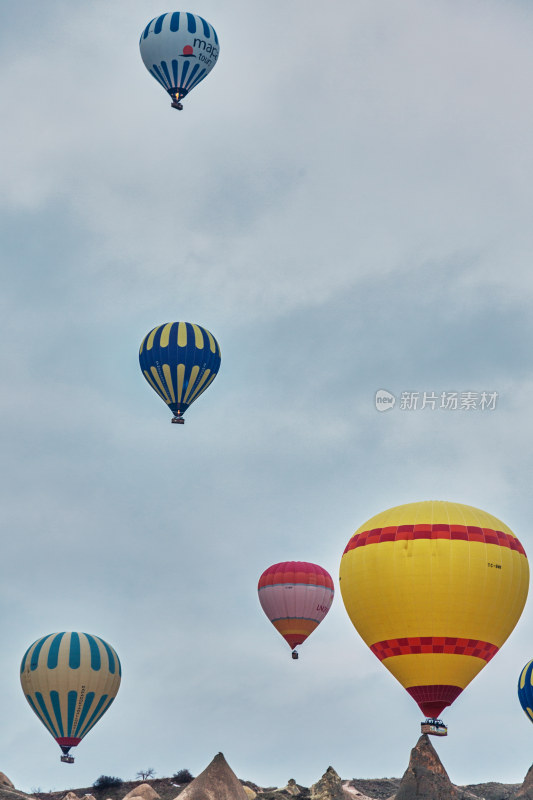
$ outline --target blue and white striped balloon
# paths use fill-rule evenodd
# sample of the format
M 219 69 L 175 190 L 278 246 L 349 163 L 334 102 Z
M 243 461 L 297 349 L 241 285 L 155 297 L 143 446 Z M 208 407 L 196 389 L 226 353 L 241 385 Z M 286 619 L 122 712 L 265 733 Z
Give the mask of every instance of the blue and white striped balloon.
M 172 105 L 177 108 L 181 108 L 180 101 L 206 77 L 217 62 L 220 49 L 217 35 L 213 27 L 201 17 L 187 12 L 167 12 L 153 19 L 145 28 L 140 39 L 140 49 L 142 60 L 150 73 L 170 95 L 173 101 Z

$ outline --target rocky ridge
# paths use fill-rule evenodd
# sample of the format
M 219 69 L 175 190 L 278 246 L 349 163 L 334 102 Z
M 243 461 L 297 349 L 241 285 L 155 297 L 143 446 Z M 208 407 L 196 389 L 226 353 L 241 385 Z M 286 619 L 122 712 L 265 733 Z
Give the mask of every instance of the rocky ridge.
M 533 766 L 530 767 L 522 785 L 518 791 L 514 796 L 518 800 L 533 800 Z
M 533 765 L 529 770 L 522 784 L 509 784 L 489 783 L 457 787 L 451 781 L 428 737 L 422 735 L 411 752 L 409 763 L 402 778 L 342 780 L 331 765 L 318 781 L 310 787 L 301 786 L 292 777 L 284 787 L 261 787 L 250 781 L 239 780 L 221 753 L 217 754 L 204 771 L 188 784 L 177 785 L 169 778 L 124 783 L 117 787 L 98 789 L 94 787 L 58 792 L 28 794 L 18 791 L 4 774 L 0 772 L 0 800 L 115 800 L 533 800 Z

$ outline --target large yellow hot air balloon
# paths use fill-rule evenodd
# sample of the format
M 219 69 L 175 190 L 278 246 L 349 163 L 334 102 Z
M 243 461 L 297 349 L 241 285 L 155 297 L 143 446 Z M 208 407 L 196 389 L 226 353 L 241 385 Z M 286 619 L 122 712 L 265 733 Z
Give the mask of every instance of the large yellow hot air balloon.
M 111 705 L 118 691 L 121 680 L 121 667 L 117 654 L 109 644 L 97 636 L 79 632 L 61 632 L 44 636 L 32 644 L 23 657 L 20 672 L 21 685 L 27 700 L 33 710 L 58 743 L 63 753 L 61 761 L 72 764 L 74 759 L 68 752 L 78 744 L 99 720 Z
M 450 705 L 496 653 L 511 633 L 521 614 L 527 597 L 529 578 L 527 557 L 520 542 L 510 529 L 495 517 L 479 509 L 457 503 L 429 501 L 398 506 L 375 516 L 359 528 L 349 541 L 341 560 L 340 573 L 341 592 L 350 619 L 366 644 L 416 701 L 427 719 L 423 732 L 445 735 L 446 728 L 437 718 L 445 707 Z

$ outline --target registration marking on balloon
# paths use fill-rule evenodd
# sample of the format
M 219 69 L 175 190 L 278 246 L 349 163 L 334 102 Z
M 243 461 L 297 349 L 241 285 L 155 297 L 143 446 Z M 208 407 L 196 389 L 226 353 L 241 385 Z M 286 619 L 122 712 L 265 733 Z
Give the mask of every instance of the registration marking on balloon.
M 494 657 L 513 629 L 523 609 L 528 592 L 529 572 L 526 554 L 519 540 L 505 524 L 486 512 L 461 504 L 431 501 L 400 506 L 377 515 L 359 528 L 349 540 L 341 560 L 340 576 L 343 599 L 352 623 L 371 650 L 417 702 L 427 717 L 438 717 L 444 708 L 451 704 L 483 667 Z
M 82 685 L 80 688 L 78 702 L 77 704 L 73 722 L 73 729 L 76 729 L 78 724 L 81 713 L 83 707 L 86 691 L 86 686 Z

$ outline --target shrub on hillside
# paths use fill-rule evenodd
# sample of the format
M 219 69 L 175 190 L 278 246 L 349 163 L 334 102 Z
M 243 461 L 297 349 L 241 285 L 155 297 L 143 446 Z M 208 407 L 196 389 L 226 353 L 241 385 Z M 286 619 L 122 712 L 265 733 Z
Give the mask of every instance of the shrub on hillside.
M 121 778 L 111 776 L 101 775 L 93 784 L 93 788 L 100 789 L 104 789 L 112 787 L 116 787 L 120 786 L 124 783 Z
M 176 783 L 189 783 L 195 779 L 188 769 L 181 769 L 172 776 L 172 781 Z

